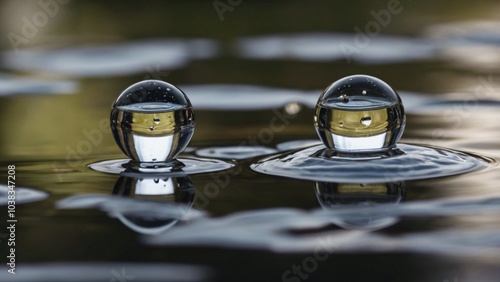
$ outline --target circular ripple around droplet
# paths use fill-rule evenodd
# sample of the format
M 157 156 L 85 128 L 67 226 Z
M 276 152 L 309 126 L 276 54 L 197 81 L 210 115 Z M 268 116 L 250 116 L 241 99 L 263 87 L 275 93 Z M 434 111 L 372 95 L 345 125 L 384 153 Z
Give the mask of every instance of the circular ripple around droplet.
M 275 149 L 262 146 L 229 146 L 227 147 L 220 147 L 204 148 L 196 151 L 196 154 L 203 157 L 208 157 L 219 158 L 240 160 L 245 159 L 266 155 L 279 152 Z
M 184 164 L 181 170 L 169 170 L 163 169 L 156 172 L 151 169 L 146 173 L 144 172 L 127 172 L 127 174 L 140 176 L 141 175 L 160 174 L 164 176 L 166 175 L 170 176 L 190 174 L 197 174 L 202 173 L 215 172 L 228 169 L 234 166 L 234 164 L 226 161 L 212 159 L 192 158 L 181 158 L 176 159 Z M 127 169 L 123 166 L 130 162 L 130 159 L 118 159 L 116 160 L 110 160 L 93 163 L 87 166 L 92 169 L 101 172 L 113 174 L 122 174 Z
M 28 188 L 16 187 L 15 190 L 16 196 L 15 200 L 16 204 L 22 204 L 34 202 L 41 201 L 49 197 L 47 193 L 40 191 Z M 4 206 L 8 204 L 7 199 L 9 194 L 9 190 L 8 186 L 0 185 L 0 198 L 6 200 L 1 202 L 0 201 L 0 206 Z
M 283 154 L 270 156 L 250 166 L 253 170 L 265 174 L 316 181 L 350 183 L 374 183 L 409 180 L 436 178 L 469 172 L 487 167 L 489 160 L 453 150 L 404 144 L 397 144 L 401 153 L 390 157 L 368 158 L 322 157 L 321 154 L 327 149 L 322 145 L 316 146 Z

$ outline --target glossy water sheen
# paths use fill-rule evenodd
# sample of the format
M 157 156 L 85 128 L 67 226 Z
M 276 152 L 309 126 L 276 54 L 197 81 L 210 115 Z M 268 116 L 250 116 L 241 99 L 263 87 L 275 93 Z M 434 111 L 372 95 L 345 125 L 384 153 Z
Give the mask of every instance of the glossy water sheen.
M 193 134 L 195 122 L 192 107 L 186 95 L 173 85 L 161 81 L 147 80 L 133 85 L 126 89 L 116 100 L 111 111 L 111 128 L 116 142 L 122 151 L 133 160 L 140 162 L 164 162 L 172 160 L 187 146 Z

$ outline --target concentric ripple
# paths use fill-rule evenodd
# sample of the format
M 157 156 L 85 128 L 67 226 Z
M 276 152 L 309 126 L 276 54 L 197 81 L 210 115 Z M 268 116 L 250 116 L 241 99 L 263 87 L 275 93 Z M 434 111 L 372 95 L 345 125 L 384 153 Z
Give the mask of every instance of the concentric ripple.
M 142 168 L 134 172 L 130 172 L 129 168 L 130 166 L 130 159 L 124 159 L 110 160 L 93 163 L 87 166 L 92 169 L 101 172 L 113 174 L 126 174 L 132 176 L 136 175 L 139 176 L 143 173 L 167 175 L 170 176 L 214 172 L 228 169 L 234 166 L 233 163 L 220 160 L 197 158 L 179 158 L 174 165 L 155 168 Z
M 360 183 L 364 182 L 375 183 L 434 178 L 459 174 L 485 168 L 491 160 L 457 151 L 448 149 L 427 147 L 405 144 L 398 144 L 398 149 L 390 151 L 382 155 L 365 155 L 343 154 L 328 150 L 322 145 L 315 146 L 265 158 L 250 166 L 253 170 L 265 174 L 316 181 L 351 183 Z

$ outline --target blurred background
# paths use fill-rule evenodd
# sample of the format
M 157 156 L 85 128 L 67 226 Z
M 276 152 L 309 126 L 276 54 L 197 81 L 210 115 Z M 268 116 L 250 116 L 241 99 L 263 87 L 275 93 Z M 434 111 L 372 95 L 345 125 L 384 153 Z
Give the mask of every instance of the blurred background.
M 421 95 L 438 95 L 458 92 L 471 95 L 478 86 L 478 76 L 497 75 L 500 64 L 500 23 L 499 4 L 495 1 L 359 1 L 354 4 L 347 1 L 77 1 L 58 1 L 54 0 L 26 1 L 0 1 L 1 55 L 0 59 L 1 157 L 8 159 L 38 159 L 63 157 L 67 155 L 66 146 L 75 146 L 82 137 L 82 129 L 98 128 L 99 121 L 108 117 L 111 103 L 123 89 L 135 82 L 148 78 L 161 79 L 179 86 L 225 84 L 248 85 L 299 90 L 315 95 L 338 78 L 355 73 L 364 73 L 379 77 L 399 91 L 415 92 Z M 256 117 L 238 115 L 230 121 L 215 115 L 204 115 L 201 108 L 193 144 L 228 142 L 214 137 L 212 133 L 222 128 L 238 141 L 252 131 L 243 123 Z M 102 145 L 94 148 L 93 154 L 119 153 L 109 135 Z M 301 136 L 316 138 L 308 117 L 304 117 L 305 128 L 297 129 Z M 496 87 L 499 82 L 490 76 L 491 87 Z
M 401 94 L 407 113 L 407 125 L 402 142 L 441 146 L 499 159 L 500 125 L 496 123 L 500 98 L 500 2 L 491 0 L 455 1 L 412 0 L 304 1 L 225 0 L 193 1 L 0 0 L 0 163 L 17 165 L 18 185 L 37 189 L 45 193 L 42 201 L 24 206 L 20 215 L 24 221 L 18 232 L 20 261 L 32 264 L 36 276 L 40 262 L 74 262 L 77 267 L 68 266 L 69 272 L 90 273 L 98 269 L 108 281 L 121 268 L 121 264 L 80 268 L 79 262 L 146 262 L 128 269 L 143 269 L 157 279 L 158 262 L 193 263 L 211 267 L 233 279 L 242 271 L 259 282 L 271 272 L 277 280 L 293 264 L 303 262 L 304 254 L 270 249 L 265 243 L 263 249 L 219 247 L 144 246 L 144 239 L 98 207 L 69 211 L 56 208 L 56 202 L 76 195 L 89 193 L 110 196 L 118 177 L 89 170 L 88 163 L 125 157 L 116 145 L 109 131 L 109 115 L 112 102 L 129 85 L 145 79 L 164 80 L 180 87 L 191 99 L 196 115 L 196 130 L 188 151 L 214 146 L 236 146 L 255 138 L 263 128 L 267 128 L 277 109 L 294 117 L 283 131 L 275 132 L 270 141 L 258 143 L 272 148 L 284 141 L 319 140 L 312 126 L 315 103 L 322 90 L 341 77 L 354 74 L 367 74 L 381 78 Z M 478 213 L 461 216 L 431 215 L 392 221 L 393 226 L 359 237 L 376 249 L 379 236 L 395 239 L 388 248 L 365 254 L 357 248 L 356 236 L 342 253 L 325 262 L 319 274 L 323 279 L 353 275 L 369 281 L 374 273 L 388 281 L 498 281 L 498 214 L 485 217 Z M 257 174 L 248 168 L 254 159 L 248 158 L 238 163 L 243 172 L 231 178 L 231 184 L 205 207 L 196 202 L 193 207 L 217 218 L 239 212 L 283 207 L 306 211 L 320 208 L 313 182 Z M 462 176 L 406 182 L 406 201 L 484 197 L 499 197 L 497 170 Z M 302 243 L 301 238 L 341 228 L 332 226 L 311 230 L 309 223 L 319 218 L 310 215 L 288 233 L 272 230 L 283 220 L 274 213 L 268 225 L 267 239 L 287 235 Z M 427 236 L 424 241 L 438 244 L 454 234 L 455 245 L 436 251 L 431 243 L 422 255 L 420 234 Z M 192 176 L 198 194 L 206 183 L 213 182 L 212 175 Z M 469 230 L 486 230 L 483 238 L 459 237 Z M 455 250 L 466 242 L 481 260 L 465 255 L 469 249 Z M 345 230 L 350 237 L 358 231 Z M 63 272 L 58 281 L 67 281 Z M 409 238 L 403 245 L 399 238 Z M 49 271 L 60 268 L 55 263 Z

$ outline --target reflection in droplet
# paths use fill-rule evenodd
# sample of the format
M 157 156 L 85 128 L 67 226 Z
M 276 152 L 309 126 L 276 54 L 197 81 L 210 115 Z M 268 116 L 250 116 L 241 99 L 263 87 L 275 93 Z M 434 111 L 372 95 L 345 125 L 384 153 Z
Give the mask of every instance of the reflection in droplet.
M 41 201 L 45 199 L 49 196 L 46 192 L 39 191 L 31 188 L 15 187 L 15 204 L 22 204 L 34 202 Z M 0 206 L 7 206 L 9 198 L 9 196 L 12 197 L 12 194 L 8 192 L 11 191 L 6 185 L 0 185 Z
M 389 85 L 377 78 L 365 75 L 353 75 L 339 80 L 330 85 L 321 95 L 317 104 L 314 123 L 317 132 L 320 138 L 327 147 L 334 150 L 347 152 L 352 151 L 380 151 L 395 147 L 404 130 L 406 120 L 404 109 L 399 96 Z
M 193 134 L 195 122 L 194 115 L 190 101 L 181 90 L 166 82 L 155 80 L 147 80 L 135 84 L 124 90 L 116 100 L 111 113 L 111 128 L 116 142 L 122 151 L 134 161 L 143 162 L 165 162 L 173 160 L 188 144 Z M 167 87 L 172 90 L 165 97 Z M 152 119 L 156 125 L 151 125 Z M 160 85 L 159 90 L 155 85 Z
M 137 199 L 146 200 L 152 200 L 164 203 L 164 209 L 156 214 L 149 211 L 131 213 L 126 211 L 120 212 L 115 212 L 114 215 L 125 225 L 136 232 L 144 234 L 158 234 L 172 227 L 187 214 L 192 207 L 195 195 L 195 188 L 190 178 L 186 175 L 183 176 L 159 178 L 149 177 L 144 177 L 140 178 L 121 176 L 117 181 L 113 190 L 113 195 L 131 196 Z

